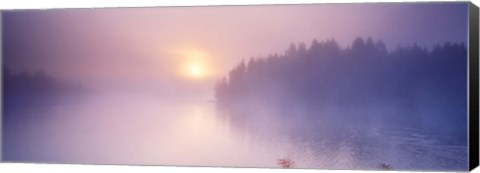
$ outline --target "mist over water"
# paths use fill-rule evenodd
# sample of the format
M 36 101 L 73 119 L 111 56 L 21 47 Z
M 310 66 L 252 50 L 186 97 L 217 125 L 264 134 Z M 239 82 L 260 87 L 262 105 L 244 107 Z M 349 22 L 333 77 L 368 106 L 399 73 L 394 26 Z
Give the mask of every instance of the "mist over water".
M 272 116 L 264 116 L 249 123 L 237 123 L 216 108 L 214 103 L 204 100 L 185 100 L 165 99 L 137 93 L 131 94 L 98 95 L 86 97 L 72 105 L 66 102 L 48 107 L 39 107 L 7 109 L 6 114 L 15 118 L 10 120 L 5 125 L 4 160 L 20 162 L 60 163 L 105 164 L 172 165 L 195 166 L 269 167 L 278 168 L 277 159 L 288 158 L 294 160 L 296 168 L 368 169 L 377 169 L 379 163 L 388 162 L 397 169 L 427 169 L 458 170 L 466 167 L 467 149 L 464 145 L 448 144 L 449 136 L 442 136 L 429 139 L 426 134 L 417 129 L 405 128 L 384 128 L 360 121 L 354 124 L 348 124 L 328 126 L 330 122 L 313 123 L 276 119 Z M 293 135 L 289 132 L 292 126 L 308 135 Z M 307 131 L 317 130 L 313 133 Z
M 173 165 L 198 166 L 238 166 L 261 167 L 276 167 L 276 159 L 283 156 L 281 147 L 289 143 L 278 141 L 260 140 L 252 134 L 239 131 L 232 128 L 227 120 L 217 116 L 213 103 L 203 100 L 179 100 L 150 97 L 146 95 L 98 95 L 89 97 L 76 104 L 60 104 L 49 107 L 10 109 L 5 113 L 16 118 L 6 124 L 6 132 L 5 159 L 9 161 L 60 163 L 105 164 Z M 273 140 L 276 136 L 270 136 Z

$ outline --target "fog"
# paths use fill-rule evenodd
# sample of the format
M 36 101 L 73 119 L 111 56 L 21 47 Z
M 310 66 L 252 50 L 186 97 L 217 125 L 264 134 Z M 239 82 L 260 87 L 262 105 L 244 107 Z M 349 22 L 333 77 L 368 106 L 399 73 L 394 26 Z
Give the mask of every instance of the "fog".
M 309 43 L 314 39 L 323 40 L 335 38 L 342 47 L 347 47 L 357 36 L 380 38 L 386 43 L 389 49 L 395 49 L 399 45 L 411 45 L 415 43 L 432 48 L 434 44 L 445 42 L 466 42 L 467 38 L 464 34 L 467 30 L 467 3 L 427 3 L 403 4 L 389 3 L 292 5 L 240 6 L 205 7 L 187 7 L 78 9 L 32 10 L 5 11 L 3 15 L 3 61 L 13 72 L 43 70 L 56 76 L 68 79 L 73 77 L 76 81 L 93 85 L 126 85 L 132 83 L 149 83 L 153 85 L 161 81 L 178 86 L 183 85 L 170 82 L 179 78 L 175 76 L 181 56 L 177 53 L 192 49 L 209 54 L 208 60 L 213 63 L 211 69 L 215 69 L 215 74 L 207 80 L 213 82 L 228 71 L 234 65 L 244 59 L 255 56 L 265 56 L 272 53 L 280 53 L 291 43 Z M 157 88 L 166 87 L 157 84 Z M 210 90 L 205 87 L 204 91 Z

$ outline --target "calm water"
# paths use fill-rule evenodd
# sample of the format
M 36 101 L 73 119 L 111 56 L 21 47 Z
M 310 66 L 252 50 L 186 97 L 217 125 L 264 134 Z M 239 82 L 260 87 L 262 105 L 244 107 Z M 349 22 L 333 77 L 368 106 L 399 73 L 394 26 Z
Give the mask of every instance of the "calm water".
M 5 160 L 10 161 L 60 163 L 106 164 L 175 165 L 212 166 L 255 167 L 279 167 L 276 160 L 286 158 L 294 159 L 296 168 L 363 169 L 377 169 L 380 163 L 389 163 L 394 169 L 409 170 L 467 170 L 467 146 L 455 143 L 453 137 L 447 136 L 426 134 L 417 129 L 401 127 L 379 128 L 356 124 L 348 124 L 336 129 L 321 129 L 311 128 L 307 135 L 294 135 L 287 133 L 284 124 L 302 127 L 302 125 L 290 120 L 277 120 L 268 116 L 256 120 L 257 124 L 252 123 L 236 124 L 235 120 L 215 110 L 215 103 L 204 100 L 171 99 L 165 100 L 160 97 L 144 95 L 106 95 L 104 96 L 92 96 L 81 102 L 65 102 L 59 105 L 24 108 L 12 108 L 5 112 L 12 118 L 5 125 Z

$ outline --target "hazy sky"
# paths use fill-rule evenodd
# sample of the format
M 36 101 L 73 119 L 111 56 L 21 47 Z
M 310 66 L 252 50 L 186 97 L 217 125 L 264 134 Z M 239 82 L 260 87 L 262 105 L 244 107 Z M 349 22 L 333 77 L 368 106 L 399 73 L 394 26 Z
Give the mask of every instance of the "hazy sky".
M 283 53 L 291 42 L 305 42 L 309 44 L 315 37 L 318 41 L 334 37 L 341 46 L 346 47 L 358 36 L 370 37 L 383 40 L 391 48 L 399 44 L 408 45 L 416 42 L 421 45 L 430 46 L 436 43 L 448 41 L 455 42 L 467 42 L 467 2 L 456 3 L 417 3 L 413 4 L 401 3 L 294 5 L 252 6 L 131 8 L 44 10 L 8 11 L 3 14 L 3 51 L 4 64 L 13 71 L 42 69 L 57 76 L 64 77 L 90 84 L 152 83 L 148 86 L 177 83 L 174 87 L 194 83 L 211 89 L 214 80 L 223 75 L 243 58 L 274 53 Z M 186 68 L 192 73 L 203 72 L 201 79 L 194 79 L 194 74 L 183 74 Z M 194 63 L 199 69 L 187 67 L 189 63 Z

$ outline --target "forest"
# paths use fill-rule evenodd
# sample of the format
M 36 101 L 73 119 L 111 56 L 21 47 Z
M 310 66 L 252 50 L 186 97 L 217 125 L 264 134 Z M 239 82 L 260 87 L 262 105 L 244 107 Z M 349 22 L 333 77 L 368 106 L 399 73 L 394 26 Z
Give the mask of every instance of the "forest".
M 215 95 L 218 107 L 227 112 L 232 118 L 247 121 L 255 116 L 263 116 L 258 110 L 267 110 L 276 117 L 287 119 L 303 119 L 309 121 L 321 119 L 330 123 L 351 123 L 368 121 L 373 122 L 377 121 L 386 126 L 394 124 L 413 126 L 440 133 L 466 134 L 467 68 L 467 49 L 463 43 L 444 43 L 435 45 L 430 49 L 415 44 L 408 46 L 399 46 L 389 51 L 383 41 L 357 37 L 350 47 L 341 48 L 333 38 L 320 42 L 314 39 L 308 47 L 304 42 L 297 45 L 292 43 L 283 54 L 274 54 L 263 57 L 253 57 L 247 60 L 243 60 L 237 65 L 224 77 L 216 82 Z M 452 127 L 445 131 L 445 124 Z
M 18 73 L 14 73 L 7 68 L 3 68 L 3 104 L 5 109 L 17 107 L 25 107 L 34 106 L 32 107 L 53 105 L 67 96 L 80 95 L 86 94 L 88 92 L 87 88 L 80 84 L 58 79 L 50 75 L 43 71 L 38 71 L 31 73 L 24 71 Z

